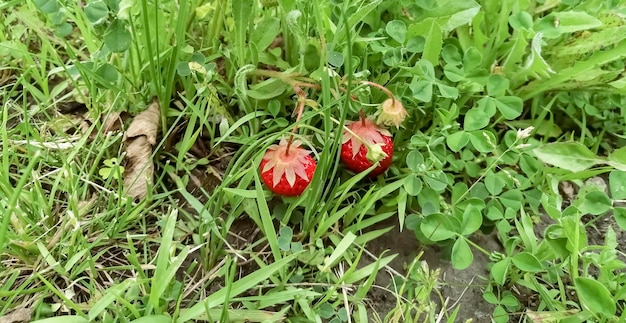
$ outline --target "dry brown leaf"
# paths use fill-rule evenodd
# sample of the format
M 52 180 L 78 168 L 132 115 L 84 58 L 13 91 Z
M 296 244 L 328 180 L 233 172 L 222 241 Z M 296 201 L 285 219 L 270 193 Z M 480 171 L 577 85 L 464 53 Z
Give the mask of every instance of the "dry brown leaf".
M 566 181 L 558 183 L 560 184 L 560 188 L 561 194 L 564 199 L 564 200 L 569 202 L 573 201 L 576 195 L 575 189 L 571 182 L 567 181 Z
M 104 117 L 104 121 L 103 124 L 102 131 L 104 134 L 115 131 L 121 129 L 122 123 L 121 112 L 115 112 L 115 111 L 108 114 Z
M 157 132 L 159 123 L 159 119 L 160 109 L 157 101 L 153 101 L 148 108 L 136 116 L 130 125 L 125 135 L 127 139 L 134 138 L 140 136 L 147 136 L 148 141 L 151 145 L 155 145 L 156 143 Z
M 154 167 L 152 159 L 152 146 L 156 144 L 160 109 L 156 99 L 146 110 L 137 115 L 129 127 L 125 135 L 127 143 L 126 149 L 124 181 L 124 188 L 126 193 L 136 199 L 140 199 L 146 196 L 149 187 L 153 182 Z
M 22 308 L 16 310 L 9 314 L 2 316 L 0 316 L 0 322 L 5 323 L 10 323 L 27 322 L 31 321 L 32 311 L 31 309 L 26 308 Z
M 563 311 L 543 312 L 527 311 L 527 317 L 531 319 L 535 323 L 546 323 L 559 322 L 563 319 L 576 315 L 578 311 L 576 310 L 567 310 Z

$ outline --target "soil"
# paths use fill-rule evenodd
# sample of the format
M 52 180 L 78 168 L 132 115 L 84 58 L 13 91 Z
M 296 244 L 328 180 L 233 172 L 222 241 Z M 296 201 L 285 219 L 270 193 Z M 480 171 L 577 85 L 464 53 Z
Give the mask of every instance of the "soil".
M 456 305 L 460 306 L 456 321 L 464 321 L 471 318 L 473 322 L 491 322 L 490 318 L 494 308 L 492 304 L 487 303 L 482 297 L 483 287 L 487 285 L 485 279 L 488 275 L 487 265 L 489 261 L 488 256 L 478 252 L 474 252 L 474 261 L 469 268 L 462 270 L 457 270 L 452 267 L 451 263 L 443 258 L 442 250 L 435 246 L 421 246 L 412 231 L 404 229 L 401 233 L 396 219 L 391 219 L 386 222 L 378 224 L 379 228 L 394 226 L 392 230 L 368 244 L 367 249 L 378 256 L 388 249 L 386 255 L 395 254 L 399 255 L 388 265 L 402 275 L 406 275 L 406 269 L 420 252 L 424 252 L 421 257 L 427 264 L 431 271 L 436 269 L 440 270 L 439 281 L 441 285 L 439 290 L 446 304 L 444 307 L 450 314 Z M 396 299 L 383 290 L 377 289 L 371 289 L 370 296 L 378 315 L 382 318 L 396 305 Z M 472 240 L 485 249 L 491 251 L 501 251 L 502 247 L 494 234 L 486 235 L 475 234 Z M 388 287 L 391 282 L 391 275 L 379 274 L 376 280 L 376 285 Z M 432 295 L 433 301 L 442 306 L 438 295 Z

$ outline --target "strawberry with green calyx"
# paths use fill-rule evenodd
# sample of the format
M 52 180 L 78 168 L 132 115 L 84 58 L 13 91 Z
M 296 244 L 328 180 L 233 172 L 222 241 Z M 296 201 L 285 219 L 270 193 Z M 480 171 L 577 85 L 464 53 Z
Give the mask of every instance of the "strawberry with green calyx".
M 282 139 L 278 144 L 271 145 L 266 152 L 261 162 L 260 167 L 261 178 L 265 185 L 273 192 L 279 195 L 288 196 L 300 196 L 310 183 L 316 167 L 316 163 L 310 155 L 310 151 L 300 147 L 301 143 L 299 140 L 293 140 L 293 136 L 288 140 Z
M 393 152 L 393 142 L 391 134 L 386 130 L 380 127 L 372 120 L 366 117 L 361 109 L 359 121 L 350 121 L 346 122 L 346 129 L 344 130 L 341 151 L 341 159 L 347 168 L 355 172 L 362 172 L 378 162 L 378 166 L 371 171 L 369 176 L 377 176 L 385 172 L 391 164 Z

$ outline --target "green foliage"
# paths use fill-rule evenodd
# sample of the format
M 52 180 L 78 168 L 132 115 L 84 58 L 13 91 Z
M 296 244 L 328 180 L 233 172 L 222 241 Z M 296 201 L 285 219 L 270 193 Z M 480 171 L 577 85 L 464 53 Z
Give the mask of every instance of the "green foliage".
M 32 299 L 32 319 L 47 322 L 61 320 L 114 322 L 188 320 L 227 321 L 416 321 L 455 320 L 460 308 L 440 308 L 433 300 L 443 282 L 419 255 L 399 272 L 390 265 L 395 256 L 372 255 L 369 248 L 395 227 L 409 231 L 424 246 L 436 245 L 455 270 L 467 270 L 480 258 L 489 258 L 489 273 L 480 284 L 485 302 L 493 305 L 492 320 L 506 323 L 522 312 L 530 319 L 617 321 L 624 319 L 624 251 L 616 233 L 626 229 L 626 151 L 623 130 L 626 126 L 626 22 L 624 1 L 506 1 L 316 0 L 169 2 L 94 0 L 83 4 L 52 0 L 0 3 L 0 99 L 1 103 L 0 222 L 0 318 Z M 375 118 L 383 101 L 391 96 L 402 103 L 408 114 L 400 126 L 392 129 L 395 149 L 391 168 L 377 179 L 345 171 L 338 160 L 344 124 L 358 118 L 359 109 Z M 110 115 L 124 129 L 125 113 L 135 114 L 156 96 L 161 108 L 159 136 L 152 159 L 157 179 L 146 199 L 136 202 L 123 197 L 123 131 L 112 130 Z M 299 197 L 272 196 L 259 179 L 258 167 L 264 151 L 278 140 L 292 135 L 311 151 L 319 166 L 308 189 Z M 390 291 L 394 308 L 380 317 L 366 306 L 373 287 Z M 68 102 L 86 106 L 82 122 L 65 116 L 61 106 Z M 490 234 L 501 241 L 502 250 L 489 250 L 475 237 Z M 387 287 L 376 285 L 384 270 L 394 274 Z M 218 182 L 203 188 L 200 174 L 213 174 Z M 253 229 L 234 231 L 244 218 Z

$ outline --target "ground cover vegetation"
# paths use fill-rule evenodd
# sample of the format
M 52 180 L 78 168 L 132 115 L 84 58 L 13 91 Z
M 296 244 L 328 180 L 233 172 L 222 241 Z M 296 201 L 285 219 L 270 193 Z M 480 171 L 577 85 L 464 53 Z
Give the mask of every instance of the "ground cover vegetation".
M 74 2 L 62 0 L 8 0 L 0 4 L 0 322 L 106 322 L 453 322 L 465 320 L 503 322 L 615 322 L 623 320 L 625 302 L 626 140 L 626 2 L 618 0 L 344 0 L 179 0 L 95 0 Z M 484 270 L 460 288 L 478 290 L 487 313 L 483 317 L 441 291 L 453 284 L 421 256 L 432 249 L 458 274 L 484 258 Z M 420 243 L 406 254 L 371 250 L 398 250 L 393 235 L 401 233 Z M 498 247 L 481 243 L 486 236 L 498 240 Z

